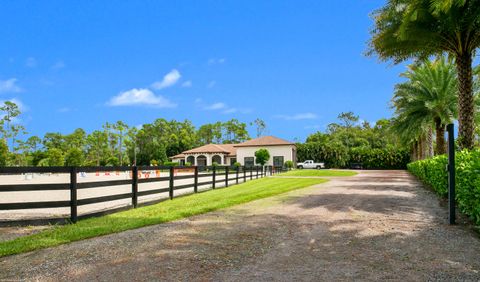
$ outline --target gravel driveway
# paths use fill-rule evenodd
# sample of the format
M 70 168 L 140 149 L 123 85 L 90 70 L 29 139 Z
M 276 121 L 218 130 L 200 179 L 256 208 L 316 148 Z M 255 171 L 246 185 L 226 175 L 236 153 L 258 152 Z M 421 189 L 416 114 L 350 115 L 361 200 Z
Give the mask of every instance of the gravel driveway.
M 364 171 L 355 177 L 334 178 L 327 183 L 219 211 L 193 217 L 188 219 L 77 242 L 66 245 L 0 259 L 0 279 L 107 281 L 173 280 L 178 281 L 228 281 L 271 280 L 286 281 L 381 280 L 422 281 L 427 280 L 480 281 L 480 241 L 477 235 L 463 225 L 447 226 L 447 210 L 439 202 L 436 196 L 404 171 Z

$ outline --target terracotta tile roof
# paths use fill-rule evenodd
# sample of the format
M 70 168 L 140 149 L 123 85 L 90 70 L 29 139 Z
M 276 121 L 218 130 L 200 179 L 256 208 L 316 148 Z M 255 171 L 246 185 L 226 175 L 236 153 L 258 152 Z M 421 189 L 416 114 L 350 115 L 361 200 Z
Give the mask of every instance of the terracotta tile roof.
M 236 149 L 235 149 L 233 144 L 209 144 L 189 150 L 183 152 L 183 154 L 191 154 L 210 153 L 223 153 L 232 156 L 236 155 Z
M 173 159 L 179 158 L 183 158 L 186 156 L 182 153 L 181 153 L 179 154 L 178 154 L 172 157 L 169 158 Z
M 265 136 L 258 138 L 249 140 L 245 142 L 238 144 L 233 145 L 236 147 L 248 147 L 267 146 L 288 145 L 294 145 L 294 143 L 292 143 L 283 139 L 272 136 Z

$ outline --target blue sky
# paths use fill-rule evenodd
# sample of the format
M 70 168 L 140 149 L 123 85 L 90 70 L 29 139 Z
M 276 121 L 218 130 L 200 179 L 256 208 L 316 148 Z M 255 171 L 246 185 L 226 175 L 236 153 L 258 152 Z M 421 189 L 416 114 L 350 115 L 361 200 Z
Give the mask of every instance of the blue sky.
M 188 118 L 196 125 L 235 118 L 248 123 L 258 117 L 266 120 L 269 134 L 292 140 L 303 140 L 309 134 L 317 130 L 323 130 L 341 111 L 353 111 L 370 122 L 391 115 L 388 104 L 395 83 L 401 80 L 397 75 L 404 70 L 404 66 L 395 66 L 364 56 L 372 22 L 368 15 L 385 1 L 357 1 L 67 1 L 1 1 L 0 6 L 0 39 L 0 100 L 14 100 L 22 104 L 23 114 L 21 120 L 29 133 L 42 136 L 46 132 L 69 133 L 79 126 L 89 131 L 100 128 L 103 123 L 122 120 L 133 126 L 151 122 L 157 118 L 182 120 Z

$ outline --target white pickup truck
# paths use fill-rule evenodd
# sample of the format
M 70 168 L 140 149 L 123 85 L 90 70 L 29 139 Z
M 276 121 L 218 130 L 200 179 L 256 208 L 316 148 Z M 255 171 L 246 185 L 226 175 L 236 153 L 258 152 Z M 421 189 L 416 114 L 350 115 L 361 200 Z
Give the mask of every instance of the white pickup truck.
M 302 163 L 298 163 L 297 166 L 298 169 L 318 169 L 325 168 L 325 164 L 321 162 L 322 163 L 316 163 L 312 160 L 307 160 Z

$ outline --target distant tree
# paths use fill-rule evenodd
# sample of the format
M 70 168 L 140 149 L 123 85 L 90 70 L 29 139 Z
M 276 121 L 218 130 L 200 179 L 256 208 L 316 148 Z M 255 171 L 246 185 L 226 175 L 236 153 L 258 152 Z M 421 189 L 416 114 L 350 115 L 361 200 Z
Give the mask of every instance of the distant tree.
M 0 139 L 0 166 L 2 166 L 2 167 L 7 165 L 7 163 L 9 152 L 8 147 L 6 143 L 3 139 Z
M 256 136 L 257 138 L 261 136 L 262 136 L 266 129 L 266 125 L 265 121 L 259 118 L 257 118 L 252 122 L 251 121 L 250 125 L 255 125 L 256 127 Z
M 48 161 L 48 165 L 51 166 L 63 166 L 65 162 L 63 154 L 61 150 L 56 148 L 50 148 L 46 153 Z
M 261 165 L 264 166 L 266 162 L 267 163 L 270 158 L 270 154 L 268 150 L 263 148 L 256 151 L 255 152 L 255 159 L 256 163 Z
M 232 144 L 244 142 L 250 138 L 248 132 L 246 128 L 247 127 L 246 123 L 241 122 L 236 119 L 231 119 L 223 124 L 225 135 L 223 139 L 223 143 L 230 143 Z
M 84 163 L 84 152 L 78 148 L 70 148 L 67 152 L 65 156 L 65 165 L 68 166 L 82 166 Z
M 117 147 L 119 163 L 122 164 L 123 164 L 123 157 L 124 141 L 126 132 L 128 132 L 128 125 L 121 121 L 117 121 L 113 126 L 113 129 L 117 131 L 118 142 Z
M 41 145 L 42 140 L 37 136 L 31 136 L 25 142 L 28 147 L 29 152 L 34 152 L 38 150 L 39 149 L 38 146 Z
M 64 137 L 61 133 L 53 132 L 54 133 L 50 132 L 45 134 L 43 139 L 42 141 L 43 145 L 47 150 L 50 149 L 54 148 L 59 149 L 63 151 L 65 151 L 65 142 Z
M 355 115 L 354 113 L 350 111 L 351 112 L 343 112 L 338 115 L 338 119 L 342 122 L 341 126 L 348 128 L 352 128 L 359 120 L 359 116 Z
M 25 134 L 25 128 L 21 125 L 12 123 L 13 119 L 20 115 L 21 113 L 18 105 L 13 102 L 9 101 L 5 101 L 3 106 L 0 107 L 0 132 L 2 135 L 2 137 L 6 142 L 10 137 L 12 141 L 12 151 L 15 152 L 15 143 L 16 137 L 20 134 Z

